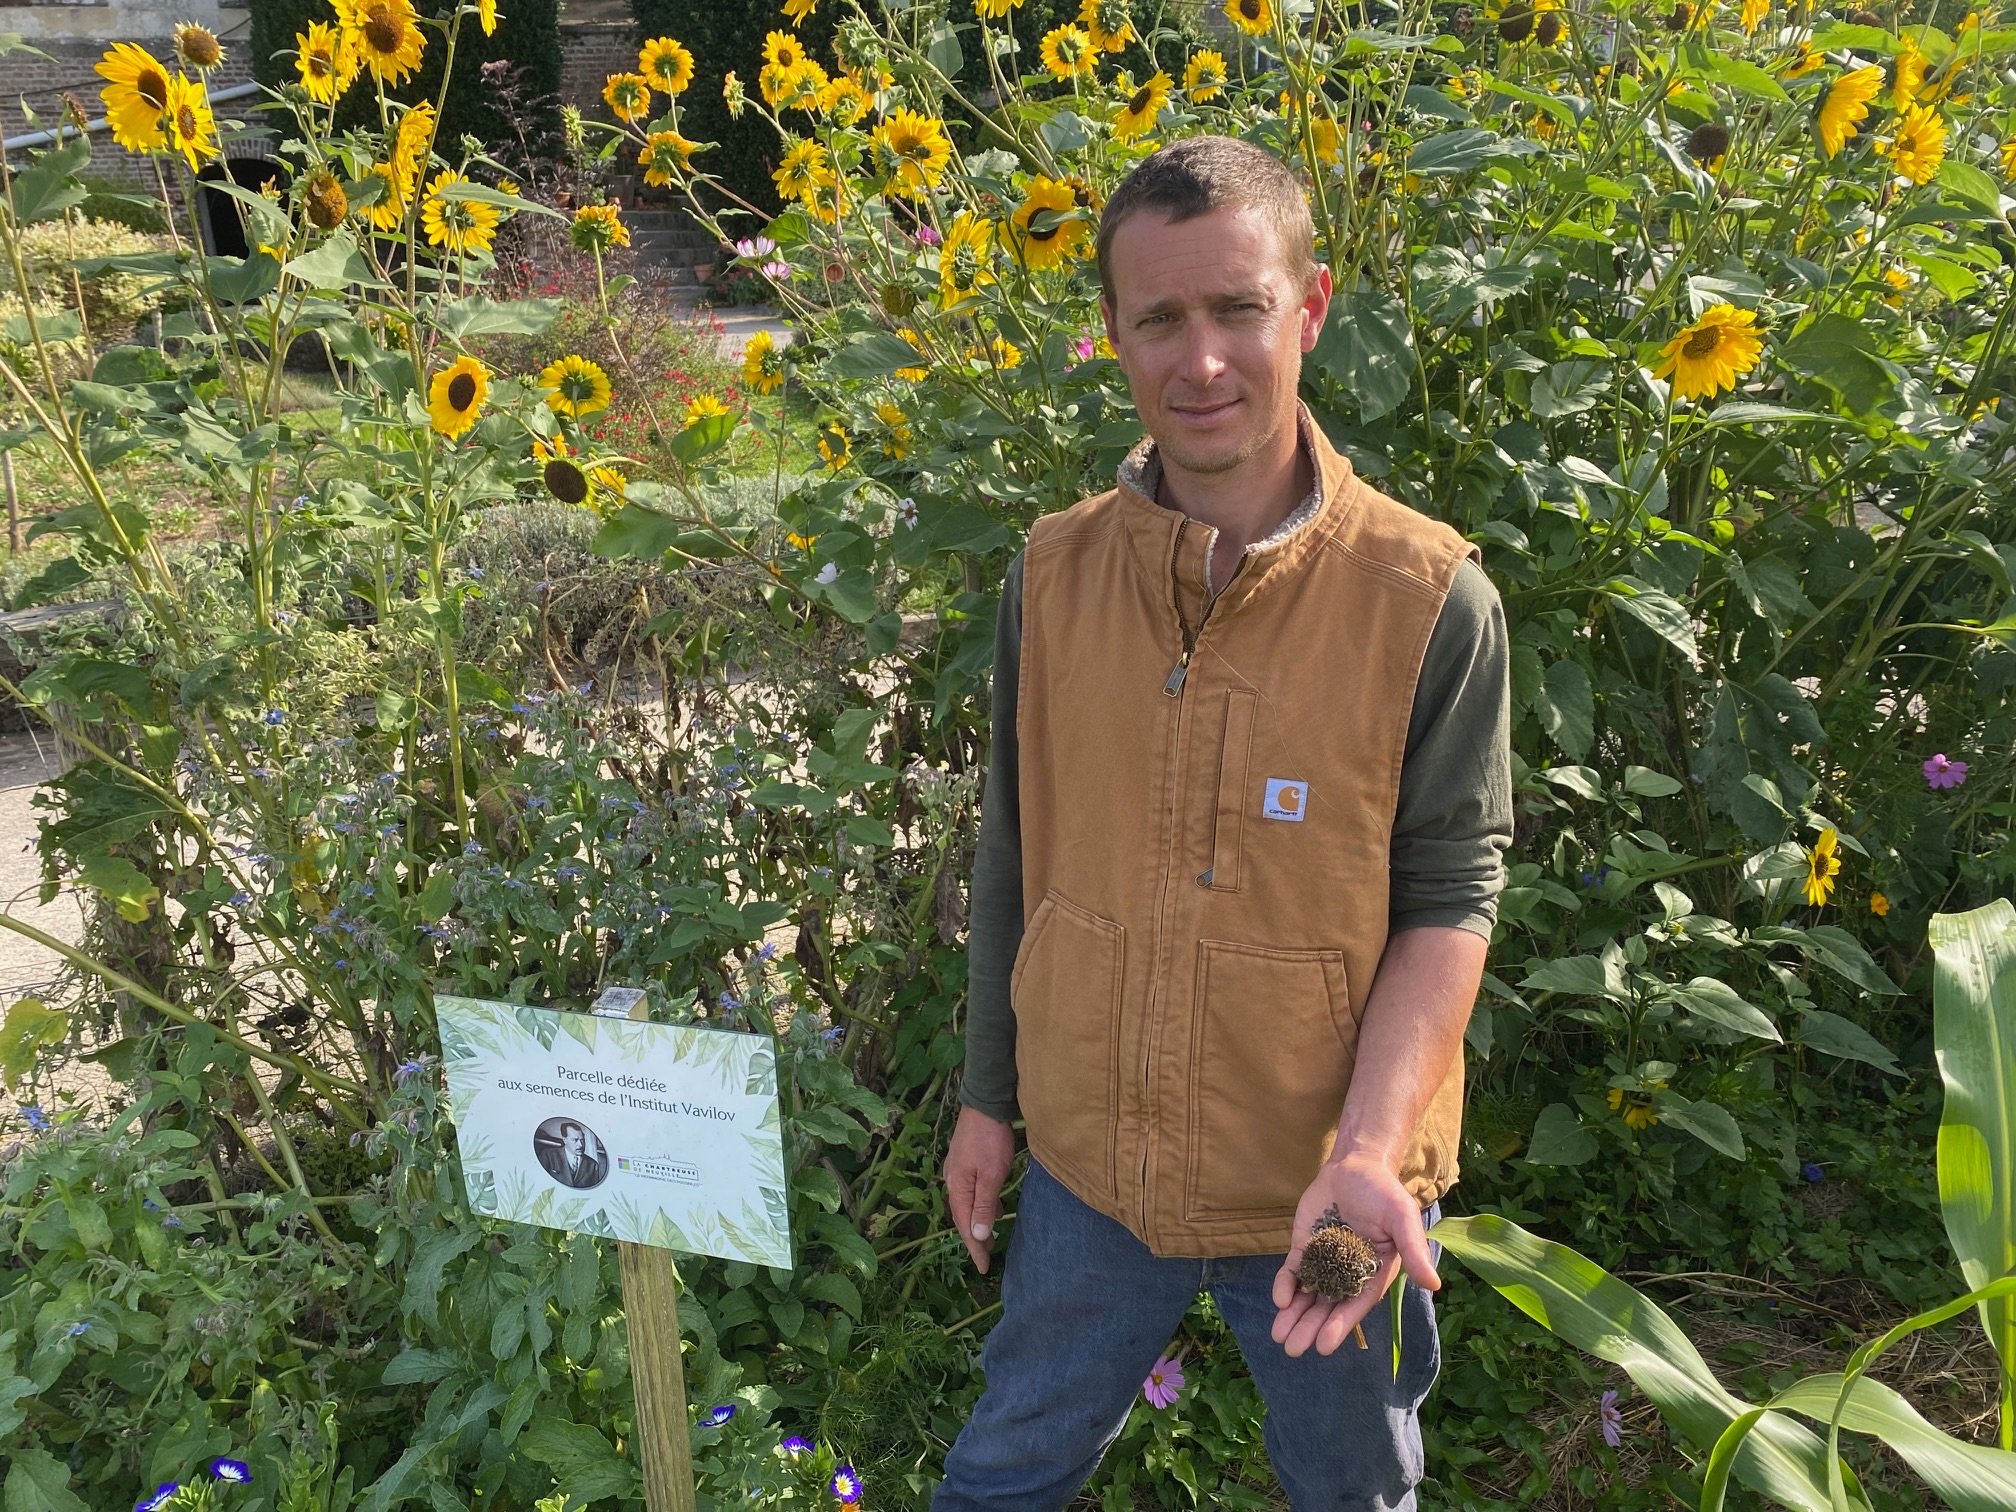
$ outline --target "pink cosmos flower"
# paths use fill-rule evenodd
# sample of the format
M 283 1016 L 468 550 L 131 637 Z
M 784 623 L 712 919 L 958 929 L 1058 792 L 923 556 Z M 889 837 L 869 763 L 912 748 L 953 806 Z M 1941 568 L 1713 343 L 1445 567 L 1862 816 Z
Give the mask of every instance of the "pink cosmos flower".
M 1164 1355 L 1158 1359 L 1143 1384 L 1143 1394 L 1151 1405 L 1158 1409 L 1165 1409 L 1173 1405 L 1185 1383 L 1185 1377 L 1178 1362 Z
M 788 262 L 773 259 L 764 263 L 759 270 L 765 276 L 779 282 L 788 281 L 792 274 L 792 267 Z
M 742 258 L 756 258 L 765 257 L 776 249 L 776 244 L 771 238 L 759 236 L 755 238 L 741 238 L 733 244 L 735 252 Z
M 913 233 L 913 239 L 918 246 L 936 246 L 941 244 L 941 236 L 934 227 L 927 225 L 919 225 Z
M 1096 351 L 1096 345 L 1094 339 L 1090 337 L 1082 337 L 1074 343 L 1073 348 L 1074 355 L 1081 361 L 1091 360 Z
M 1928 786 L 1933 789 L 1957 788 L 1966 781 L 1970 765 L 1964 761 L 1950 759 L 1945 753 L 1939 753 L 1922 763 L 1922 771 Z

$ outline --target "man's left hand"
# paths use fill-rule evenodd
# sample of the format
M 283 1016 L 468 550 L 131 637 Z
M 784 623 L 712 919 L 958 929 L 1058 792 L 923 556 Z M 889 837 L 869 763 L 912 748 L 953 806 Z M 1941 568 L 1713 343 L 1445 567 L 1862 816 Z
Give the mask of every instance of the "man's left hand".
M 1298 1203 L 1290 1249 L 1273 1285 L 1272 1298 L 1278 1310 L 1271 1337 L 1297 1358 L 1313 1345 L 1320 1355 L 1332 1355 L 1385 1295 L 1403 1266 L 1414 1283 L 1432 1292 L 1440 1288 L 1419 1206 L 1384 1160 L 1370 1154 L 1348 1154 L 1325 1163 Z M 1339 1218 L 1376 1250 L 1380 1265 L 1356 1298 L 1331 1303 L 1299 1287 L 1297 1276 L 1303 1250 L 1317 1221 L 1327 1215 Z

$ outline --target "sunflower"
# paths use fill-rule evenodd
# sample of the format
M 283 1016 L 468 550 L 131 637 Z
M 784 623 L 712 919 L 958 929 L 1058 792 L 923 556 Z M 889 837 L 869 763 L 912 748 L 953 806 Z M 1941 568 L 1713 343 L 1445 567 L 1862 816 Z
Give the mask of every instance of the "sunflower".
M 1108 52 L 1119 52 L 1136 37 L 1125 0 L 1082 0 L 1078 24 L 1087 34 L 1094 48 Z
M 782 70 L 773 81 L 774 104 L 816 113 L 830 80 L 824 66 L 809 58 L 794 67 Z
M 769 331 L 760 329 L 746 343 L 742 361 L 742 374 L 744 386 L 759 394 L 769 395 L 781 386 L 784 376 L 783 362 L 775 347 L 774 340 Z
M 312 225 L 324 231 L 336 229 L 348 215 L 349 203 L 343 186 L 328 168 L 318 168 L 305 181 L 301 196 L 305 216 Z
M 845 467 L 851 458 L 851 445 L 846 431 L 836 422 L 829 422 L 820 432 L 817 448 L 819 454 L 829 469 L 836 472 Z
M 1901 266 L 1893 264 L 1884 270 L 1882 275 L 1886 290 L 1881 296 L 1884 303 L 1893 308 L 1901 308 L 1904 302 L 1903 296 L 1911 289 L 1912 277 L 1908 270 Z
M 1739 17 L 1739 26 L 1746 36 L 1753 35 L 1769 14 L 1771 0 L 1743 0 Z
M 654 88 L 673 97 L 689 88 L 694 75 L 694 57 L 683 44 L 669 37 L 659 37 L 646 42 L 639 51 L 637 72 L 643 75 Z
M 598 494 L 607 494 L 620 504 L 627 492 L 628 475 L 613 465 L 603 464 L 592 468 L 590 477 L 598 493 L 593 502 L 599 513 L 604 505 Z
M 1666 1083 L 1660 1082 L 1643 1091 L 1627 1092 L 1623 1089 L 1613 1087 L 1607 1091 L 1607 1101 L 1612 1110 L 1618 1112 L 1628 1127 L 1635 1131 L 1640 1131 L 1660 1122 L 1649 1093 L 1663 1088 Z
M 167 107 L 162 118 L 169 149 L 182 154 L 192 171 L 199 170 L 204 159 L 219 155 L 220 151 L 213 114 L 206 87 L 203 83 L 178 74 L 169 79 Z
M 679 174 L 690 169 L 692 155 L 699 145 L 675 131 L 667 130 L 650 133 L 639 153 L 639 165 L 644 171 L 644 182 L 655 187 L 667 187 L 675 182 Z
M 569 455 L 564 440 L 556 439 L 550 448 L 535 442 L 535 456 L 543 456 L 540 470 L 542 481 L 552 497 L 561 502 L 572 505 L 583 505 L 589 501 L 592 491 L 587 475 Z
M 177 25 L 173 32 L 173 47 L 178 60 L 186 67 L 202 72 L 206 72 L 219 66 L 225 58 L 224 50 L 216 34 L 206 27 L 198 24 L 185 22 Z
M 1086 221 L 1076 213 L 1075 199 L 1067 183 L 1041 176 L 1031 178 L 1023 201 L 1011 215 L 1015 248 L 1019 258 L 1031 269 L 1052 268 L 1082 254 L 1088 231 Z
M 1274 25 L 1274 13 L 1272 0 L 1226 0 L 1223 13 L 1232 24 L 1247 35 L 1256 37 L 1270 34 Z
M 906 343 L 921 360 L 925 357 L 921 339 L 915 329 L 907 327 L 897 329 L 896 336 Z M 928 368 L 924 366 L 910 366 L 896 369 L 894 376 L 904 381 L 913 382 L 921 381 L 928 376 Z
M 1674 400 L 1705 398 L 1734 387 L 1738 379 L 1756 367 L 1761 357 L 1763 335 L 1756 327 L 1756 312 L 1721 303 L 1708 308 L 1696 321 L 1683 329 L 1662 348 L 1662 356 L 1653 376 L 1673 378 L 1672 393 Z
M 2004 175 L 2016 180 L 2016 135 L 2012 137 L 2000 145 L 1998 152 L 2000 164 Z
M 893 194 L 917 198 L 937 185 L 949 161 L 951 146 L 940 119 L 904 109 L 897 111 L 876 128 L 872 136 L 875 164 Z
M 835 178 L 826 147 L 815 141 L 805 140 L 796 143 L 788 149 L 779 168 L 772 175 L 780 196 L 789 199 L 808 200 L 817 189 L 834 184 Z
M 975 0 L 976 14 L 984 19 L 1004 19 L 1023 4 L 1025 0 Z
M 355 50 L 341 31 L 321 22 L 313 22 L 305 34 L 297 34 L 295 66 L 303 88 L 314 102 L 325 105 L 334 104 L 356 79 L 361 66 Z
M 429 244 L 456 255 L 488 252 L 491 248 L 502 214 L 498 206 L 471 199 L 449 197 L 446 191 L 470 182 L 459 173 L 443 169 L 429 184 L 421 208 L 421 226 Z
M 604 203 L 582 206 L 575 212 L 570 229 L 570 238 L 577 249 L 584 252 L 598 252 L 631 245 L 630 230 L 623 224 L 617 205 Z
M 607 408 L 611 397 L 610 381 L 605 371 L 597 364 L 576 354 L 571 354 L 548 365 L 539 375 L 540 386 L 546 391 L 545 401 L 555 412 L 579 419 Z
M 1912 38 L 1906 37 L 1902 42 L 1893 64 L 1890 83 L 1892 103 L 1895 110 L 1903 111 L 1916 102 L 1924 88 L 1931 61 Z
M 485 365 L 474 357 L 465 355 L 433 376 L 428 390 L 430 423 L 435 431 L 450 440 L 457 439 L 474 426 L 487 400 L 490 375 Z
M 795 28 L 815 12 L 818 0 L 785 0 L 782 9 L 784 15 Z
M 1830 827 L 1823 831 L 1807 854 L 1807 870 L 1801 893 L 1810 906 L 1822 906 L 1827 902 L 1835 887 L 1835 879 L 1842 863 L 1837 852 L 1838 832 Z
M 818 111 L 838 126 L 845 128 L 852 127 L 866 115 L 872 104 L 871 97 L 859 81 L 847 75 L 842 75 L 831 80 L 819 94 Z
M 1814 72 L 1824 66 L 1825 60 L 1824 55 L 1814 49 L 1809 42 L 1802 42 L 1792 62 L 1785 67 L 1781 77 L 1786 80 L 1793 80 Z
M 731 414 L 729 408 L 716 396 L 710 393 L 700 393 L 688 400 L 683 410 L 683 423 L 689 426 L 708 418 Z
M 985 362 L 1000 370 L 1012 369 L 1020 365 L 1023 357 L 1021 349 L 997 333 L 984 347 L 977 344 L 968 347 L 966 356 L 976 362 Z
M 401 119 L 395 131 L 390 159 L 393 181 L 402 208 L 411 201 L 428 161 L 436 125 L 435 107 L 424 101 L 411 107 Z
M 110 48 L 93 70 L 108 82 L 101 95 L 115 143 L 130 152 L 159 150 L 168 144 L 163 119 L 169 97 L 169 74 L 166 68 L 144 49 L 130 43 L 119 43 Z
M 360 61 L 381 83 L 398 85 L 417 70 L 426 42 L 411 0 L 333 0 L 345 34 Z
M 893 401 L 885 400 L 873 405 L 873 413 L 884 428 L 885 434 L 879 443 L 880 453 L 892 460 L 904 460 L 910 453 L 915 438 L 906 412 Z
M 1193 54 L 1186 65 L 1184 77 L 1185 91 L 1193 102 L 1208 101 L 1222 94 L 1228 75 L 1226 61 L 1221 53 L 1215 50 L 1203 49 Z
M 940 307 L 950 311 L 971 298 L 981 286 L 994 282 L 992 270 L 995 230 L 992 220 L 962 211 L 955 219 L 939 249 Z
M 1096 66 L 1097 55 L 1089 37 L 1083 30 L 1066 23 L 1055 28 L 1041 38 L 1040 48 L 1042 63 L 1049 72 L 1060 80 L 1068 80 L 1077 75 L 1091 74 Z
M 805 209 L 820 221 L 828 225 L 837 225 L 839 215 L 848 207 L 847 180 L 836 177 L 829 181 L 815 185 L 801 202 Z M 828 263 L 829 281 L 837 277 L 840 264 Z
M 1113 132 L 1115 139 L 1124 141 L 1136 139 L 1152 129 L 1158 116 L 1166 104 L 1173 82 L 1167 74 L 1159 71 L 1138 88 L 1126 88 L 1122 106 L 1115 119 Z M 1123 82 L 1131 87 L 1131 80 L 1123 75 Z
M 391 164 L 381 162 L 369 165 L 365 171 L 365 178 L 374 175 L 385 181 L 385 191 L 375 200 L 364 207 L 364 213 L 372 228 L 382 232 L 392 232 L 398 230 L 404 219 L 408 201 L 401 195 Z
M 767 33 L 763 47 L 763 56 L 766 63 L 786 70 L 795 68 L 807 60 L 807 55 L 799 39 L 787 32 L 773 30 Z
M 1818 129 L 1825 155 L 1830 158 L 1836 157 L 1869 113 L 1869 103 L 1882 89 L 1884 72 L 1879 66 L 1870 65 L 1842 75 L 1831 86 L 1819 110 Z
M 625 72 L 608 75 L 603 92 L 603 99 L 619 122 L 633 124 L 648 119 L 651 112 L 652 91 L 648 79 L 640 73 Z
M 498 18 L 496 0 L 478 0 L 479 23 L 485 36 L 491 36 L 495 34 Z
M 1947 143 L 1947 127 L 1935 108 L 1924 105 L 1912 105 L 1905 109 L 1895 122 L 1890 137 L 1875 142 L 1875 152 L 1889 158 L 1896 173 L 1916 185 L 1924 185 L 1934 176 L 1945 156 Z

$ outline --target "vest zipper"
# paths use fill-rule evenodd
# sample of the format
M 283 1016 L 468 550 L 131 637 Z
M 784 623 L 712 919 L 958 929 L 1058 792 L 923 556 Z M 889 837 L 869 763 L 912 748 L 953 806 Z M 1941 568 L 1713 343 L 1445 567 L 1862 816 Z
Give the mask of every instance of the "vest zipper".
M 1193 631 L 1184 618 L 1181 605 L 1179 570 L 1181 543 L 1188 524 L 1187 517 L 1179 521 L 1172 551 L 1172 579 L 1176 612 L 1183 648 L 1179 659 L 1166 679 L 1163 691 L 1168 697 L 1180 696 L 1187 679 L 1187 672 L 1198 641 L 1215 603 L 1215 596 L 1209 593 L 1209 552 L 1215 548 L 1216 529 L 1212 529 L 1212 540 L 1207 546 L 1206 586 L 1207 598 L 1197 626 Z

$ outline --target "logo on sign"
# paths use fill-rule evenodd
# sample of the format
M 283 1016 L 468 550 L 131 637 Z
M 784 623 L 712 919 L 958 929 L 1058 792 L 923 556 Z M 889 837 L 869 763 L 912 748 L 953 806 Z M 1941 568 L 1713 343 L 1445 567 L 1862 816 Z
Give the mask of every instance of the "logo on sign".
M 1299 823 L 1306 817 L 1307 785 L 1299 780 L 1268 778 L 1266 784 L 1263 817 L 1270 819 Z

